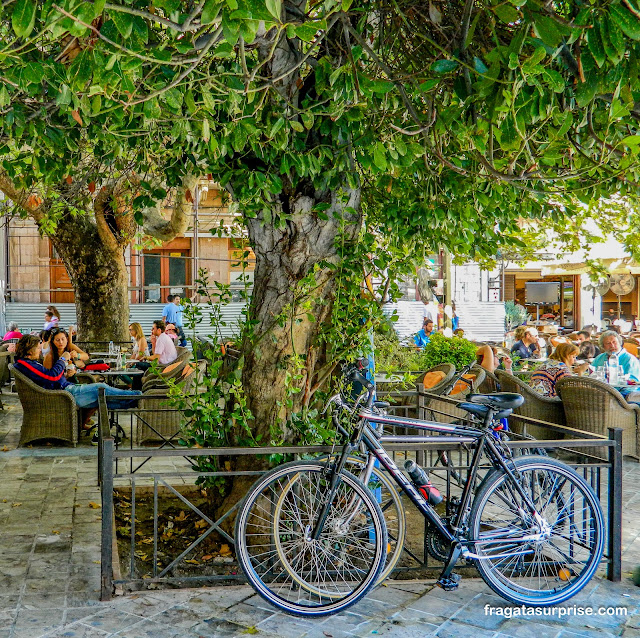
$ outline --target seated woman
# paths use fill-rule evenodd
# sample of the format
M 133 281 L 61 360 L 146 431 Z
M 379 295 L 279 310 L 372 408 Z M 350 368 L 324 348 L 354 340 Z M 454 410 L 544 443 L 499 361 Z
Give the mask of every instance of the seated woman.
M 78 407 L 89 409 L 84 419 L 83 424 L 87 422 L 98 407 L 99 390 L 104 387 L 109 407 L 130 407 L 133 397 L 140 396 L 141 392 L 133 390 L 124 390 L 111 387 L 104 383 L 80 384 L 70 383 L 65 376 L 66 367 L 71 358 L 71 352 L 64 350 L 59 356 L 53 366 L 48 368 L 38 362 L 41 354 L 41 342 L 38 336 L 30 335 L 25 335 L 19 341 L 16 347 L 16 357 L 15 368 L 39 386 L 45 389 L 67 391 L 73 396 Z
M 12 339 L 18 339 L 23 336 L 19 330 L 17 322 L 10 322 L 8 325 L 8 332 L 4 335 L 3 340 L 4 341 Z
M 45 312 L 44 317 L 45 322 L 43 326 L 44 330 L 49 330 L 55 327 L 57 327 L 60 320 L 60 315 L 55 306 L 48 306 Z
M 50 330 L 48 342 L 49 349 L 48 353 L 44 356 L 43 365 L 46 368 L 52 368 L 62 355 L 65 352 L 69 353 L 71 365 L 68 365 L 65 375 L 70 380 L 76 373 L 76 368 L 81 369 L 85 367 L 86 363 L 89 359 L 89 355 L 72 343 L 66 332 L 63 328 L 56 327 Z
M 574 372 L 580 375 L 589 367 L 587 362 L 573 368 L 576 358 L 581 350 L 573 343 L 560 343 L 542 366 L 537 369 L 531 377 L 530 383 L 531 387 L 543 396 L 552 397 L 557 396 L 555 389 L 556 383 L 561 379 L 574 373 Z
M 137 361 L 141 361 L 144 357 L 148 357 L 150 353 L 148 343 L 144 334 L 142 327 L 140 323 L 135 322 L 130 324 L 129 331 L 133 345 L 131 359 Z
M 483 345 L 478 348 L 476 355 L 477 363 L 486 370 L 492 373 L 498 368 L 506 370 L 508 373 L 512 373 L 512 361 L 510 357 L 506 355 L 499 357 L 497 348 L 489 345 Z

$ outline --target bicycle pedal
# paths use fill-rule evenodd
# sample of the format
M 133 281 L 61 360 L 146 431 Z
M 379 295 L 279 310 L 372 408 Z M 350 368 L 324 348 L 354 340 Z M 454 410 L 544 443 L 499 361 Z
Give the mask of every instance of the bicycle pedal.
M 447 591 L 452 591 L 458 588 L 459 582 L 461 578 L 459 574 L 452 574 L 447 578 L 441 578 L 435 583 L 444 590 Z

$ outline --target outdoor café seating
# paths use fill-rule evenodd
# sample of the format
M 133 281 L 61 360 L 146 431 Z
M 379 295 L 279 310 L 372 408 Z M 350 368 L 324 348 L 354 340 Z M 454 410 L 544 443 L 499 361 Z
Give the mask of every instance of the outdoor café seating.
M 501 391 L 521 394 L 525 399 L 524 404 L 515 409 L 509 419 L 509 426 L 515 432 L 519 434 L 525 433 L 537 439 L 562 439 L 564 435 L 544 427 L 530 424 L 518 418 L 518 415 L 559 425 L 566 425 L 565 412 L 562 402 L 558 397 L 546 397 L 537 392 L 518 377 L 501 370 L 495 370 L 499 382 Z
M 622 447 L 623 454 L 640 459 L 640 450 L 638 430 L 640 423 L 640 406 L 629 402 L 613 387 L 606 383 L 589 377 L 571 376 L 560 379 L 556 385 L 556 390 L 563 403 L 568 427 L 607 436 L 609 427 L 623 428 L 623 438 Z M 602 451 L 595 448 L 582 448 L 585 453 L 602 457 Z
M 23 446 L 40 439 L 54 439 L 71 443 L 75 447 L 78 441 L 78 414 L 79 410 L 73 397 L 70 393 L 63 390 L 53 390 L 43 389 L 14 368 L 13 374 L 19 398 L 24 412 L 23 417 L 19 445 Z
M 183 416 L 180 411 L 174 409 L 169 402 L 148 398 L 166 396 L 168 388 L 167 384 L 163 386 L 157 385 L 149 385 L 143 389 L 143 396 L 138 405 L 140 411 L 137 420 L 137 432 L 136 439 L 138 444 L 162 442 L 162 446 L 173 443 L 180 429 Z M 174 380 L 182 395 L 189 396 L 197 374 L 201 374 L 204 363 L 200 365 L 199 371 L 194 364 L 187 363 L 182 366 L 180 374 Z

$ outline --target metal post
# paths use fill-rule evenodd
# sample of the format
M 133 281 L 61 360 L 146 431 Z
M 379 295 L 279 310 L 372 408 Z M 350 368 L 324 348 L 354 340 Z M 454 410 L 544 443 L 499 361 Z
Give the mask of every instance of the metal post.
M 195 190 L 193 210 L 194 214 L 193 235 L 192 258 L 192 286 L 193 284 L 192 292 L 189 296 L 193 298 L 196 287 L 196 281 L 198 276 L 199 260 L 198 232 L 199 218 L 199 206 L 200 190 L 199 185 L 196 185 Z
M 452 306 L 452 288 L 453 290 L 451 256 L 448 250 L 443 250 L 444 266 L 443 296 L 444 298 L 443 311 L 446 306 Z M 445 328 L 452 328 L 452 317 L 444 314 L 443 319 Z
M 114 439 L 110 437 L 101 440 L 100 445 L 103 449 L 102 454 L 101 497 L 102 510 L 101 533 L 101 601 L 111 601 L 113 590 L 113 575 L 112 571 L 113 551 L 113 463 Z
M 608 546 L 609 562 L 607 570 L 607 578 L 613 582 L 621 582 L 622 525 L 622 432 L 622 428 L 609 428 L 609 439 L 615 441 L 615 446 L 609 448 L 608 507 Z

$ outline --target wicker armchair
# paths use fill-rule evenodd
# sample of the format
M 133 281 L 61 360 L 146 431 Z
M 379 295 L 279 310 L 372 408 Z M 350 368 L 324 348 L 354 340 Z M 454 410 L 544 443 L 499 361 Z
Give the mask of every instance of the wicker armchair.
M 142 378 L 143 391 L 148 382 L 151 380 L 165 380 L 168 378 L 174 378 L 181 374 L 186 364 L 191 358 L 191 351 L 185 348 L 183 348 L 174 362 L 166 365 L 158 365 L 156 372 L 151 367 L 146 371 Z
M 446 389 L 455 373 L 455 366 L 447 363 L 438 365 L 424 372 L 419 373 L 415 380 L 416 389 L 404 391 L 377 391 L 377 399 L 388 401 L 392 404 L 392 412 L 414 418 L 419 417 L 419 405 L 423 406 L 430 400 L 420 396 L 420 392 L 427 392 L 431 394 L 440 394 Z
M 566 425 L 565 412 L 562 400 L 557 397 L 546 397 L 537 392 L 520 379 L 504 371 L 496 370 L 496 376 L 499 382 L 501 391 L 521 394 L 525 399 L 524 404 L 515 410 L 509 418 L 509 426 L 516 433 L 522 434 L 525 428 L 526 433 L 537 439 L 548 439 L 555 440 L 565 438 L 562 434 L 543 427 L 526 423 L 518 418 L 519 415 L 560 425 Z
M 12 371 L 19 398 L 24 411 L 19 446 L 23 446 L 33 441 L 41 439 L 56 439 L 69 442 L 76 446 L 78 439 L 78 409 L 72 394 L 63 390 L 49 390 L 43 389 L 13 367 Z
M 0 356 L 0 387 L 6 383 L 10 382 L 10 371 L 9 366 L 12 355 L 8 351 L 9 345 L 11 345 L 10 342 L 3 342 L 0 346 L 0 352 L 2 353 Z
M 563 402 L 568 426 L 574 428 L 607 436 L 609 427 L 619 427 L 623 429 L 623 454 L 640 459 L 640 448 L 638 430 L 640 422 L 640 406 L 628 403 L 616 389 L 603 382 L 587 377 L 572 376 L 561 379 L 556 385 L 556 389 Z M 580 450 L 603 459 L 606 454 L 602 448 L 583 448 Z
M 485 375 L 483 381 L 477 384 L 477 389 L 478 393 L 483 394 L 489 394 L 494 393 L 499 391 L 500 385 L 499 381 L 495 374 L 483 368 Z M 475 364 L 472 369 L 474 372 L 478 367 L 482 367 Z
M 461 401 L 466 399 L 469 394 L 477 392 L 480 386 L 485 380 L 486 371 L 481 366 L 474 366 L 468 374 L 464 375 L 471 382 L 471 386 L 461 380 L 457 381 L 451 391 L 447 396 L 452 399 Z M 458 408 L 453 404 L 435 399 L 429 400 L 428 410 L 434 410 L 433 419 L 437 421 L 448 423 L 466 418 L 468 413 Z
M 137 418 L 137 440 L 138 444 L 162 442 L 161 448 L 167 445 L 173 446 L 177 434 L 180 430 L 182 419 L 182 413 L 176 410 L 168 411 L 173 407 L 169 401 L 161 401 L 157 399 L 145 400 L 145 397 L 158 396 L 163 396 L 167 394 L 168 386 L 159 387 L 149 387 L 143 391 L 143 397 L 137 405 L 142 412 Z M 194 365 L 187 365 L 182 367 L 182 373 L 177 381 L 177 385 L 184 395 L 189 395 L 196 377 L 199 372 Z
M 440 394 L 445 391 L 451 380 L 455 374 L 455 365 L 448 363 L 444 363 L 435 366 L 418 376 L 415 382 L 418 392 L 427 392 L 431 394 Z M 433 373 L 444 373 L 444 376 L 433 385 L 425 386 L 425 380 Z

